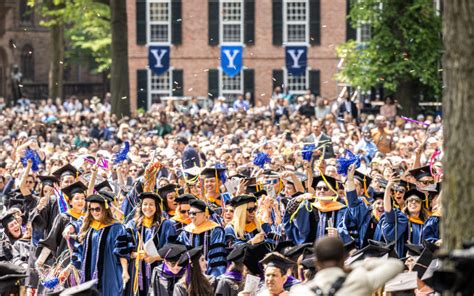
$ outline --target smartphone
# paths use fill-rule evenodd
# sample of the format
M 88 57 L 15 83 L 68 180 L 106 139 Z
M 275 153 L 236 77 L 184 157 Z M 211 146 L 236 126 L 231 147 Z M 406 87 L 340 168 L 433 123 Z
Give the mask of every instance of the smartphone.
M 229 192 L 225 192 L 221 194 L 221 197 L 224 202 L 225 203 L 227 204 L 231 199 L 232 197 L 230 193 Z

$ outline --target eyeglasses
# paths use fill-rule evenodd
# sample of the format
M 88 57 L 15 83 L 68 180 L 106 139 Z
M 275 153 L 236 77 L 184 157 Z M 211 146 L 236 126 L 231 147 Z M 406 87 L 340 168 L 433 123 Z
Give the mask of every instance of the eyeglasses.
M 247 210 L 248 213 L 252 213 L 257 210 L 257 206 L 253 206 L 255 207 L 249 208 Z
M 189 211 L 188 214 L 190 217 L 193 216 L 195 216 L 199 213 L 204 213 L 202 211 L 198 212 L 193 211 Z
M 90 213 L 91 212 L 95 212 L 99 213 L 103 210 L 99 207 L 95 207 L 97 208 L 89 208 Z
M 25 183 L 30 184 L 34 184 L 34 181 L 28 181 Z
M 317 192 L 318 191 L 327 191 L 330 189 L 328 187 L 324 186 L 319 186 L 315 188 Z
M 183 214 L 189 213 L 189 211 L 187 210 L 180 210 L 180 213 Z
M 420 181 L 418 182 L 424 185 L 428 185 L 432 184 L 432 181 Z

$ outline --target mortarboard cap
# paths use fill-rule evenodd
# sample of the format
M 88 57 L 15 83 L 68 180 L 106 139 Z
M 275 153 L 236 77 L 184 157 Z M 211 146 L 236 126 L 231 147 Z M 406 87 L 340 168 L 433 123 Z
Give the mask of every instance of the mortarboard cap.
M 428 248 L 424 248 L 420 255 L 419 256 L 416 260 L 414 265 L 412 271 L 417 272 L 419 280 L 420 279 L 421 279 L 427 270 L 429 266 L 433 259 L 433 254 Z
M 372 178 L 365 174 L 364 174 L 357 170 L 355 170 L 354 174 L 354 178 L 362 183 L 363 186 L 365 180 L 365 187 L 367 188 L 369 187 L 371 182 L 372 182 Z
M 285 271 L 285 272 L 294 265 L 297 263 L 293 261 L 286 258 L 282 255 L 281 254 L 276 252 L 274 252 L 267 254 L 260 262 L 261 264 L 266 266 L 267 267 L 276 267 L 280 269 Z
M 100 293 L 96 288 L 97 282 L 99 281 L 95 280 L 91 280 L 84 283 L 64 290 L 60 295 L 61 296 L 93 296 L 100 295 Z
M 372 197 L 374 200 L 378 199 L 382 199 L 383 201 L 385 192 L 381 191 L 379 192 L 374 192 L 372 193 Z
M 248 245 L 246 244 L 237 244 L 239 245 L 234 245 L 234 246 L 230 252 L 227 256 L 226 259 L 229 261 L 237 263 L 243 263 L 247 252 Z
M 204 201 L 197 199 L 195 200 L 193 200 L 189 203 L 191 208 L 196 208 L 205 213 L 207 208 L 208 213 L 211 214 L 213 213 L 212 209 L 209 207 L 207 205 Z
M 107 205 L 109 203 L 113 201 L 114 200 L 110 200 L 110 198 L 104 195 L 98 194 L 93 194 L 86 198 L 87 203 L 88 202 L 92 202 L 103 203 Z
M 410 174 L 417 180 L 419 180 L 424 177 L 428 177 L 426 176 L 432 177 L 430 169 L 430 166 L 425 166 L 417 168 L 416 168 L 409 171 Z
M 0 218 L 0 221 L 2 225 L 5 230 L 7 229 L 8 225 L 10 222 L 15 220 L 14 214 L 13 213 L 8 211 L 9 212 L 4 213 Z
M 180 258 L 181 255 L 187 251 L 187 249 L 184 245 L 178 244 L 168 243 L 160 249 L 158 251 L 158 255 L 159 253 L 160 257 L 166 260 L 173 262 L 177 262 Z
M 309 257 L 302 260 L 301 264 L 303 267 L 303 269 L 311 269 L 315 270 L 316 268 L 316 257 L 312 256 L 313 257 Z
M 422 201 L 423 201 L 427 198 L 426 197 L 425 193 L 422 192 L 416 189 L 412 189 L 408 191 L 404 194 L 404 199 L 406 200 L 411 197 L 415 196 L 416 197 Z
M 301 255 L 309 252 L 310 253 L 312 253 L 313 243 L 305 243 L 303 244 L 297 245 L 288 249 L 283 253 L 285 257 L 289 258 L 291 260 L 296 261 Z
M 163 200 L 166 200 L 167 196 L 167 194 L 174 192 L 175 192 L 178 190 L 179 186 L 175 184 L 170 183 L 170 184 L 165 185 L 158 189 L 158 193 Z
M 52 186 L 56 183 L 60 184 L 60 180 L 55 176 L 53 175 L 47 176 L 38 176 L 42 184 Z
M 418 286 L 417 277 L 417 273 L 415 272 L 406 272 L 404 273 L 400 273 L 391 280 L 386 283 L 385 286 L 385 292 L 389 292 L 408 291 L 416 289 Z
M 75 167 L 68 163 L 69 164 L 67 164 L 53 172 L 53 175 L 60 179 L 65 176 L 71 176 L 76 177 L 81 174 L 80 173 Z
M 318 175 L 320 176 L 315 176 L 313 179 L 311 187 L 314 188 L 316 188 L 317 184 L 321 181 L 325 183 L 326 185 L 326 183 L 324 180 L 325 179 L 330 186 L 331 186 L 333 190 L 337 190 L 339 188 L 339 184 L 335 178 L 328 176 L 324 175 L 324 179 L 322 175 Z
M 76 193 L 84 193 L 88 190 L 87 186 L 80 181 L 78 181 L 62 189 L 62 191 L 66 196 L 69 201 Z
M 217 176 L 218 179 L 221 179 L 221 173 L 227 170 L 226 168 L 206 167 L 208 168 L 204 168 L 201 172 L 201 177 L 206 178 L 214 178 Z
M 257 198 L 255 196 L 249 195 L 240 195 L 235 197 L 230 200 L 230 205 L 235 208 L 242 205 L 253 202 L 257 202 Z
M 24 269 L 14 264 L 7 262 L 0 262 L 0 295 L 10 295 L 11 289 L 17 286 L 18 281 L 27 277 L 26 272 Z
M 424 248 L 422 245 L 419 245 L 407 243 L 405 246 L 406 246 L 407 250 L 409 256 L 420 256 Z
M 349 265 L 355 262 L 366 258 L 375 257 L 379 258 L 389 254 L 391 250 L 387 247 L 383 246 L 372 245 L 370 244 L 365 247 L 357 251 L 348 258 L 346 260 L 344 264 Z
M 178 265 L 183 267 L 189 264 L 191 264 L 191 261 L 202 255 L 202 246 L 200 247 L 194 248 L 181 254 L 181 255 L 178 261 Z
M 244 260 L 244 264 L 252 275 L 260 275 L 264 272 L 263 271 L 261 267 L 260 260 L 262 260 L 269 251 L 267 247 L 266 243 L 262 242 L 261 243 L 253 245 L 248 245 L 245 258 Z
M 161 203 L 162 199 L 159 195 L 152 192 L 141 192 L 143 193 L 139 194 L 138 199 L 142 200 L 146 198 L 147 198 L 155 200 L 156 205 L 159 205 Z
M 175 199 L 175 202 L 179 204 L 188 204 L 192 201 L 197 199 L 197 197 L 191 194 L 183 194 L 181 195 Z
M 282 241 L 279 241 L 276 246 L 274 250 L 273 251 L 278 253 L 283 254 L 289 249 L 295 246 L 295 245 L 294 241 L 290 240 L 286 240 Z
M 109 189 L 111 192 L 113 189 L 111 185 L 108 181 L 109 180 L 105 180 L 95 186 L 94 188 L 97 192 L 101 191 L 105 189 Z
M 435 271 L 439 270 L 440 268 L 440 263 L 439 259 L 435 259 L 431 261 L 427 269 L 421 278 L 421 280 L 425 282 L 428 286 L 433 287 L 433 278 Z

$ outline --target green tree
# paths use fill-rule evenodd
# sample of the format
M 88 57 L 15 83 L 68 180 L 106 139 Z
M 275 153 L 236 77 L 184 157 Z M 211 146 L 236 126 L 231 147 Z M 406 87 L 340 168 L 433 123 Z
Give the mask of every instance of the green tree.
M 432 99 L 439 96 L 441 92 L 441 82 L 439 70 L 439 65 L 442 53 L 441 26 L 441 18 L 437 14 L 432 0 L 355 0 L 352 5 L 349 18 L 352 24 L 368 23 L 371 27 L 371 39 L 362 43 L 350 40 L 337 48 L 338 56 L 344 59 L 343 67 L 340 72 L 336 74 L 336 79 L 365 91 L 376 86 L 382 86 L 394 95 L 404 108 L 404 114 L 413 115 L 416 111 L 419 95 L 423 94 Z

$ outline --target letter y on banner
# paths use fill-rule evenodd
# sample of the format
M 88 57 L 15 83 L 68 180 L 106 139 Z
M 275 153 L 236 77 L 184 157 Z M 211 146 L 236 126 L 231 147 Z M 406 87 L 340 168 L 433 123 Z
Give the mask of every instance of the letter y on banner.
M 241 71 L 242 67 L 242 60 L 243 46 L 221 46 L 221 67 L 224 73 L 231 77 L 236 76 Z
M 290 75 L 297 76 L 305 74 L 307 65 L 307 47 L 303 46 L 287 46 L 285 49 L 285 56 L 286 66 L 287 70 Z
M 149 49 L 149 53 L 148 57 L 149 61 L 149 67 L 156 75 L 160 75 L 164 73 L 169 69 L 170 65 L 170 47 L 168 46 L 150 46 Z

